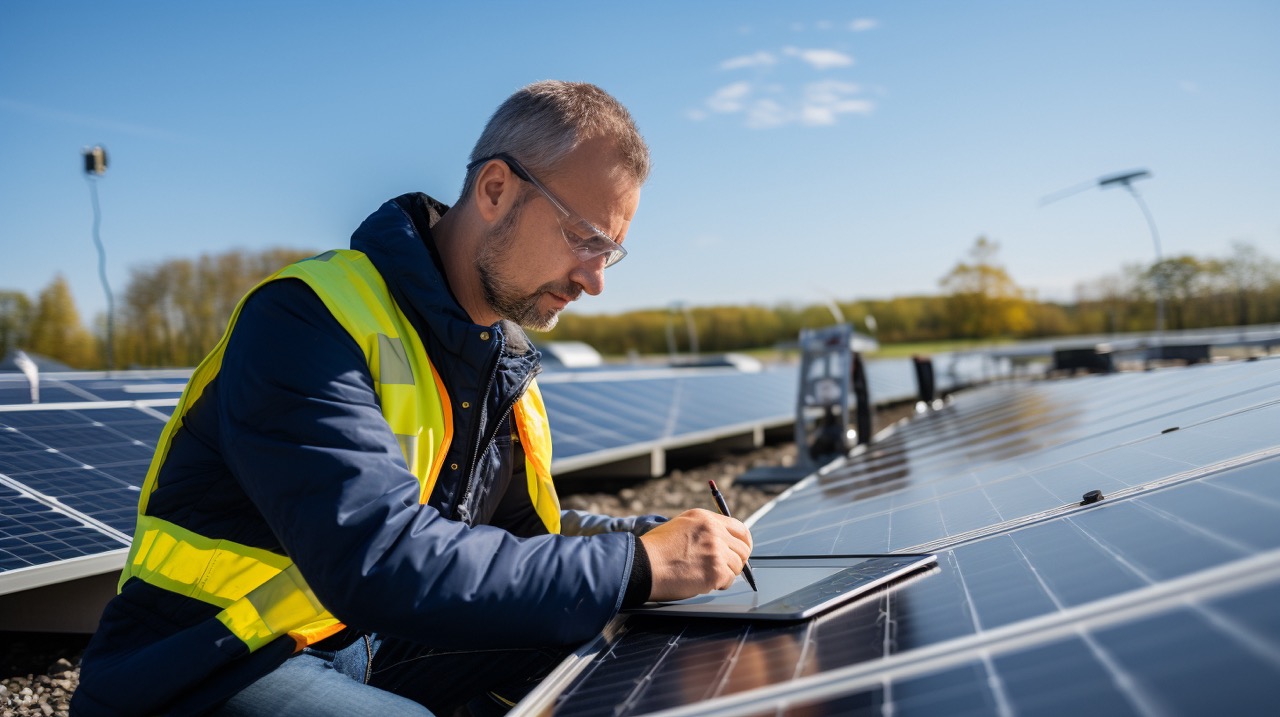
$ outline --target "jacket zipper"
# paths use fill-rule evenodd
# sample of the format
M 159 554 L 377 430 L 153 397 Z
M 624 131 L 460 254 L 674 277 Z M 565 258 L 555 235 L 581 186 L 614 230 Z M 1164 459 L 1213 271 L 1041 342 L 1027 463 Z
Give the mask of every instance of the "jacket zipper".
M 367 655 L 367 659 L 364 680 L 364 684 L 369 684 L 371 677 L 374 654 L 370 636 L 366 634 L 362 635 L 365 645 Z
M 491 446 L 497 436 L 497 427 L 509 418 L 517 401 L 521 398 L 539 372 L 535 370 L 529 372 L 513 395 L 512 399 L 507 403 L 500 419 L 494 425 L 494 429 L 484 447 L 485 452 Z M 458 507 L 458 511 L 467 510 L 469 519 L 469 504 L 474 488 L 478 467 L 478 457 L 481 452 L 481 443 L 482 433 L 478 430 L 466 487 Z M 490 377 L 489 384 L 483 396 L 483 405 L 487 405 L 487 396 L 497 372 L 498 363 L 495 359 L 493 372 Z M 500 348 L 506 344 L 504 339 Z
M 473 442 L 473 454 L 467 469 L 467 481 L 463 492 L 458 504 L 455 508 L 455 518 L 466 518 L 469 525 L 470 513 L 468 506 L 469 499 L 473 491 L 474 481 L 480 449 L 480 443 L 483 436 L 483 426 L 487 417 L 487 397 L 493 386 L 505 344 L 505 336 L 499 338 L 496 353 L 493 360 L 492 369 L 484 390 L 480 395 L 477 402 L 478 409 L 484 412 L 476 422 L 476 426 Z

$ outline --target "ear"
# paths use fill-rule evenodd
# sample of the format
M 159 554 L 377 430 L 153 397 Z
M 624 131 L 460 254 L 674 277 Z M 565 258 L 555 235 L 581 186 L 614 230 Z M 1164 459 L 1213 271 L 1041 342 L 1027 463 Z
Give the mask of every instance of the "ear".
M 481 169 L 477 176 L 473 191 L 473 198 L 480 215 L 485 222 L 491 223 L 503 216 L 517 195 L 519 180 L 503 161 L 489 161 Z

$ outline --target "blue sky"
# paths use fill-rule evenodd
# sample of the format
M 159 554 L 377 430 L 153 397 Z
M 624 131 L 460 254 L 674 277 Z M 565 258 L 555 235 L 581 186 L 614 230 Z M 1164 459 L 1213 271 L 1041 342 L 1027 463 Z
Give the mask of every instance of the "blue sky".
M 60 272 L 70 280 L 83 316 L 103 310 L 80 148 L 101 143 L 110 151 L 111 169 L 99 183 L 111 283 L 122 293 L 130 266 L 239 248 L 344 246 L 352 230 L 384 200 L 407 191 L 425 191 L 451 203 L 459 190 L 467 153 L 492 109 L 521 84 L 548 78 L 595 81 L 630 107 L 653 151 L 654 169 L 628 240 L 629 258 L 609 272 L 605 293 L 570 308 L 599 314 L 671 304 L 811 302 L 929 292 L 981 234 L 1002 243 L 1001 258 L 1017 282 L 1047 298 L 1070 298 L 1074 284 L 1153 257 L 1151 238 L 1138 207 L 1123 192 L 1091 190 L 1041 208 L 1040 197 L 1112 172 L 1148 167 L 1154 176 L 1138 185 L 1156 218 L 1166 254 L 1224 255 L 1242 239 L 1280 258 L 1280 3 L 1270 1 L 1156 2 L 1118 0 L 823 2 L 494 2 L 387 2 L 333 3 L 5 2 L 0 7 L 0 288 L 36 292 Z

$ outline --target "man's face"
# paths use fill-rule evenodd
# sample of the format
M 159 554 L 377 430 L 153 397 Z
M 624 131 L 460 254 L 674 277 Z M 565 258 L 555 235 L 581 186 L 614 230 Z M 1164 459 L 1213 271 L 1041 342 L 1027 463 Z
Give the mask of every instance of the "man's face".
M 496 314 L 527 329 L 546 332 L 556 325 L 560 311 L 584 292 L 595 296 L 603 291 L 604 256 L 581 262 L 573 253 L 563 235 L 557 210 L 536 188 L 511 175 L 520 198 L 485 235 L 475 262 L 485 299 Z M 589 140 L 572 153 L 554 176 L 538 177 L 572 211 L 580 214 L 622 244 L 639 201 L 639 188 L 620 169 L 601 159 L 605 149 Z

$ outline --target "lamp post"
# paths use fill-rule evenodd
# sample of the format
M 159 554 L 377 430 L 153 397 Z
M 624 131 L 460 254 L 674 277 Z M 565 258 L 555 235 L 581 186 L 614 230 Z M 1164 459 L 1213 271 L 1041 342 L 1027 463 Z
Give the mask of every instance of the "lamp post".
M 97 189 L 97 181 L 106 171 L 108 164 L 107 152 L 101 145 L 82 150 L 86 180 L 89 184 L 94 215 L 93 228 L 93 239 L 98 253 L 99 261 L 98 265 L 99 275 L 107 300 L 107 318 L 106 361 L 108 371 L 114 370 L 114 316 L 113 297 L 109 284 L 106 271 L 105 249 L 99 234 L 101 215 Z
M 1100 177 L 1095 182 L 1091 182 L 1044 197 L 1041 201 L 1042 206 L 1066 197 L 1095 185 L 1101 190 L 1121 186 L 1132 196 L 1139 206 L 1148 224 L 1155 250 L 1157 272 L 1155 272 L 1157 313 L 1153 343 L 1157 348 L 1163 345 L 1163 334 L 1165 326 L 1165 294 L 1164 277 L 1160 270 L 1163 260 L 1158 231 L 1152 215 L 1141 195 L 1133 186 L 1133 181 L 1152 177 L 1151 171 L 1140 169 Z
M 1157 271 L 1155 275 L 1157 307 L 1156 326 L 1154 342 L 1157 347 L 1162 346 L 1162 335 L 1165 328 L 1165 284 L 1161 265 L 1163 261 L 1158 231 L 1151 212 L 1139 193 L 1132 185 L 1133 180 L 1148 178 L 1152 176 L 1148 170 L 1138 170 L 1102 177 L 1097 180 L 1100 189 L 1121 186 L 1132 196 L 1139 206 L 1149 226 L 1155 250 Z
M 696 327 L 689 306 L 682 301 L 675 301 L 669 306 L 667 319 L 666 334 L 670 358 L 674 360 L 677 354 L 673 322 L 673 318 L 680 313 L 684 314 L 689 343 L 689 351 L 692 357 L 699 353 Z

